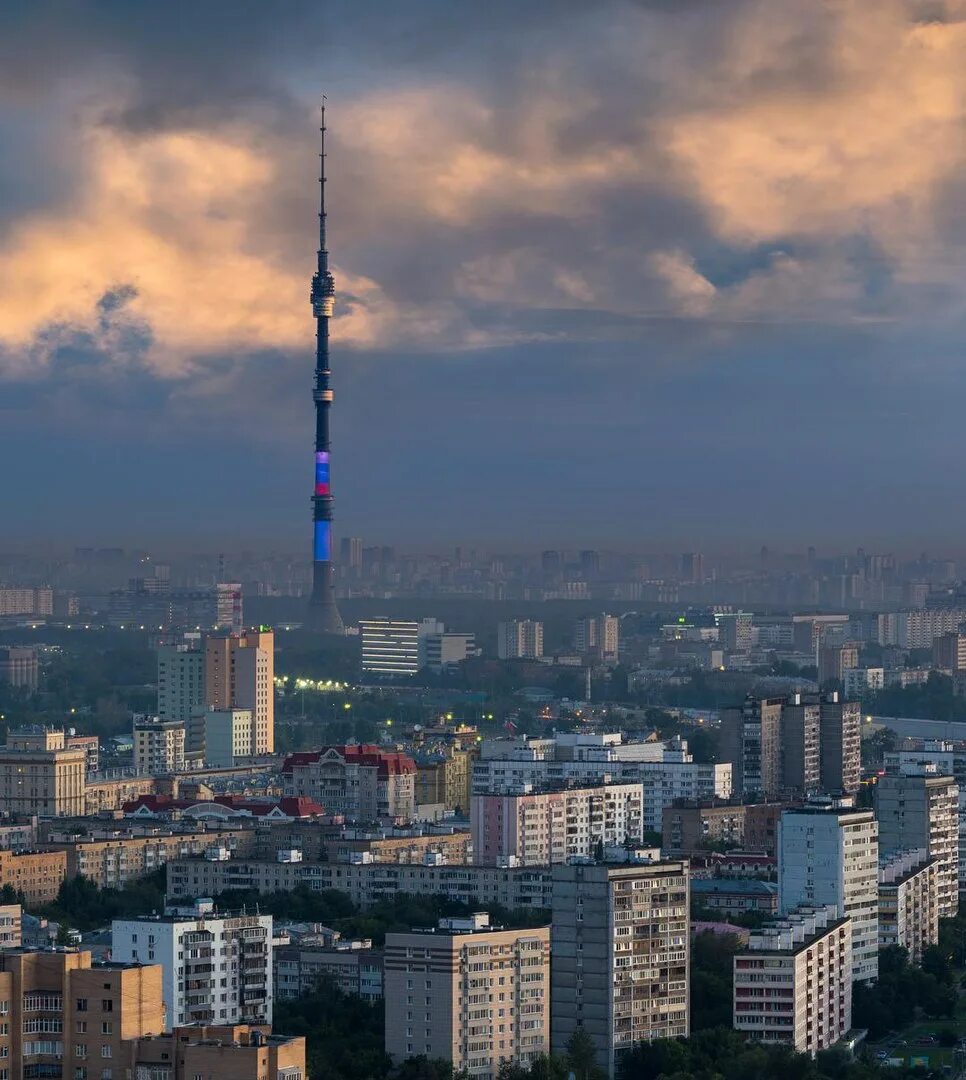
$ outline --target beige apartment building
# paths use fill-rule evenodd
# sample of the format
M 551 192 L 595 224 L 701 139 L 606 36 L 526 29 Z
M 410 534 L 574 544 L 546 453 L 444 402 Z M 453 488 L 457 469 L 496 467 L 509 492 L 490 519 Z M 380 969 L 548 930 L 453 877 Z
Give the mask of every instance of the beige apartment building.
M 894 854 L 881 860 L 879 871 L 879 948 L 896 945 L 906 948 L 911 964 L 921 965 L 924 949 L 938 942 L 939 930 L 939 863 L 923 849 Z
M 550 927 L 509 931 L 489 927 L 488 915 L 478 914 L 465 919 L 441 920 L 438 931 L 387 933 L 385 945 L 385 1050 L 397 1062 L 418 1054 L 452 1061 L 454 1068 L 481 1080 L 495 1080 L 502 1062 L 507 1061 L 525 1066 L 550 1049 Z
M 66 873 L 68 877 L 84 876 L 101 888 L 121 888 L 126 884 L 153 872 L 173 858 L 186 858 L 202 854 L 215 843 L 228 844 L 230 837 L 216 838 L 212 833 L 200 831 L 165 835 L 136 836 L 72 841 L 51 845 L 55 850 L 66 854 Z
M 120 1079 L 124 1075 L 133 1076 L 138 1080 L 276 1080 L 302 1080 L 306 1076 L 305 1037 L 275 1036 L 266 1025 L 237 1024 L 224 1026 L 191 1025 L 177 1028 L 169 1034 L 143 1036 L 130 1043 L 127 1074 L 114 1074 Z
M 16 950 L 0 953 L 0 1007 L 5 1015 L 0 1030 L 0 1054 L 11 1077 L 65 1077 L 74 1080 L 125 1080 L 130 1040 L 163 1031 L 162 970 L 159 965 L 92 964 L 90 951 L 39 952 Z
M 553 967 L 551 1001 L 554 1051 L 563 1053 L 576 1028 L 582 1028 L 594 1043 L 597 1063 L 612 1078 L 618 1073 L 620 1055 L 642 1041 L 689 1036 L 689 883 L 687 862 L 670 861 L 640 865 L 568 864 L 552 867 L 552 913 Z
M 204 699 L 207 709 L 218 711 L 233 710 L 250 710 L 252 717 L 252 755 L 274 754 L 274 634 L 270 629 L 247 630 L 239 635 L 206 635 L 204 642 Z M 186 748 L 190 751 L 204 750 L 205 726 L 204 712 L 195 711 L 189 722 Z
M 48 903 L 56 899 L 61 884 L 67 875 L 67 857 L 63 851 L 45 850 L 41 851 L 0 851 L 0 887 L 9 886 L 22 895 L 29 904 Z
M 44 817 L 81 815 L 86 812 L 85 794 L 86 790 L 87 754 L 83 747 L 67 748 L 63 731 L 39 727 L 30 727 L 8 732 L 6 745 L 0 752 L 0 804 L 8 814 Z
M 22 943 L 22 907 L 18 904 L 0 905 L 0 950 L 19 948 Z
M 135 771 L 140 775 L 159 776 L 185 771 L 185 749 L 186 731 L 184 723 L 174 719 L 164 720 L 156 716 L 139 715 L 134 718 L 133 731 Z
M 773 923 L 751 933 L 747 951 L 736 955 L 733 962 L 733 1028 L 754 1041 L 789 1044 L 796 1052 L 814 1055 L 838 1042 L 851 1028 L 852 962 L 852 932 L 849 918 L 838 919 L 834 905 L 797 908 Z

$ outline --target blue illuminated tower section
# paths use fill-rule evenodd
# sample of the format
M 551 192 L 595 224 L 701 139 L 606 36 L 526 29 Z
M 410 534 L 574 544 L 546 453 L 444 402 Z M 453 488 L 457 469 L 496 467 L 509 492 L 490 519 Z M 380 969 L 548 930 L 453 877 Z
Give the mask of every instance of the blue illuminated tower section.
M 331 533 L 333 498 L 331 494 L 329 416 L 333 395 L 330 385 L 329 350 L 329 321 L 333 314 L 335 293 L 334 279 L 328 267 L 328 254 L 326 246 L 325 175 L 325 106 L 323 98 L 321 119 L 319 241 L 317 268 L 312 280 L 311 301 L 316 323 L 316 361 L 313 397 L 316 411 L 315 458 L 313 508 L 313 586 L 309 612 L 309 626 L 322 633 L 339 634 L 344 633 L 344 626 L 336 604 L 331 557 L 332 542 Z

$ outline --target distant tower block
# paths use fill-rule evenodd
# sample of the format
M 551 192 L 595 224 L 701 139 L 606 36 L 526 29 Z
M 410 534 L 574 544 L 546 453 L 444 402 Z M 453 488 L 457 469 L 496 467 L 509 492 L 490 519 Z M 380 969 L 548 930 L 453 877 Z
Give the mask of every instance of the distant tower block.
M 323 97 L 321 122 L 319 240 L 316 272 L 313 277 L 310 297 L 316 322 L 316 357 L 314 398 L 316 413 L 315 459 L 315 476 L 313 500 L 313 586 L 309 609 L 309 626 L 322 634 L 344 634 L 344 625 L 336 604 L 331 556 L 332 540 L 333 497 L 331 492 L 329 414 L 334 394 L 330 387 L 329 348 L 329 321 L 333 313 L 335 294 L 334 278 L 329 270 L 326 243 L 325 178 L 325 106 Z

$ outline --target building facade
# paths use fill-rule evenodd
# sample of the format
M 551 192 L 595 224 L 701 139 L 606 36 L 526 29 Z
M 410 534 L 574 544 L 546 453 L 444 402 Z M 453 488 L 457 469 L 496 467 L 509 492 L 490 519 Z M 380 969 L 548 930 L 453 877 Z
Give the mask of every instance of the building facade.
M 821 694 L 820 709 L 821 776 L 821 790 L 830 793 L 841 791 L 853 795 L 859 790 L 861 778 L 861 702 L 845 700 L 837 690 Z
M 829 801 L 826 805 L 812 805 L 786 810 L 781 816 L 779 828 L 779 905 L 782 913 L 787 913 L 802 905 L 833 905 L 840 916 L 851 918 L 853 977 L 856 982 L 874 981 L 878 975 L 878 890 L 879 826 L 872 811 L 856 809 Z
M 414 760 L 406 754 L 385 751 L 374 745 L 363 744 L 355 746 L 330 746 L 317 751 L 294 753 L 287 758 L 282 767 L 285 795 L 306 796 L 321 804 L 327 813 L 344 815 L 348 820 L 365 822 L 386 821 L 412 822 L 415 815 L 415 790 L 417 766 Z
M 907 949 L 911 964 L 921 965 L 924 950 L 929 946 L 938 943 L 939 923 L 939 890 L 938 861 L 929 856 L 924 848 L 883 857 L 879 872 L 879 938 L 880 948 L 896 945 Z
M 814 1056 L 842 1039 L 851 1027 L 852 967 L 852 933 L 849 919 L 838 917 L 835 907 L 805 906 L 788 912 L 783 918 L 750 934 L 747 950 L 733 957 L 733 1028 L 756 1042 L 788 1044 L 797 1052 Z
M 114 920 L 112 927 L 112 956 L 125 964 L 160 964 L 163 974 L 161 989 L 165 1008 L 165 1030 L 188 1024 L 229 1024 L 244 1023 L 271 1024 L 273 1000 L 272 916 L 214 914 L 210 902 L 196 905 L 192 913 Z
M 395 1062 L 418 1055 L 452 1061 L 455 1070 L 481 1080 L 495 1080 L 503 1061 L 525 1066 L 550 1050 L 550 931 L 548 927 L 512 931 L 490 928 L 486 914 L 442 921 L 437 932 L 388 933 L 385 944 L 385 1048 Z
M 8 733 L 6 747 L 0 751 L 0 804 L 8 814 L 44 817 L 83 815 L 86 811 L 86 751 L 82 748 L 66 748 L 64 731 L 42 728 L 26 728 Z
M 158 716 L 135 715 L 133 724 L 134 760 L 135 771 L 140 775 L 160 776 L 183 771 L 185 767 L 185 749 L 186 733 L 185 724 L 179 720 L 163 720 Z
M 498 623 L 498 658 L 503 660 L 512 659 L 538 659 L 543 656 L 544 638 L 544 628 L 542 622 L 534 620 L 513 620 Z
M 648 865 L 566 864 L 553 867 L 551 1024 L 554 1050 L 562 1053 L 575 1031 L 581 1027 L 594 1043 L 597 1063 L 611 1077 L 616 1076 L 620 1055 L 642 1041 L 689 1036 L 689 896 L 687 864 L 680 862 L 665 862 Z
M 781 722 L 785 698 L 748 698 L 741 707 L 727 707 L 720 711 L 720 757 L 732 765 L 732 786 L 735 793 L 742 795 L 760 794 L 770 796 L 778 793 L 782 783 Z
M 131 1042 L 128 1073 L 135 1080 L 263 1080 L 303 1080 L 307 1076 L 305 1038 L 271 1034 L 271 1027 L 238 1024 L 225 1026 L 194 1025 L 177 1028 L 169 1034 L 143 1036 Z

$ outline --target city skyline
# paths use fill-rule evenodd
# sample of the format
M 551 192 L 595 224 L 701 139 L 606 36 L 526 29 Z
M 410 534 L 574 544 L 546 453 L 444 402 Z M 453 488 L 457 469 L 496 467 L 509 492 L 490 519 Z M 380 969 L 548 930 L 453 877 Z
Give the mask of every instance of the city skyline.
M 305 389 L 313 342 L 303 297 L 311 266 L 315 111 L 323 88 L 330 102 L 332 240 L 341 292 L 335 309 L 339 530 L 423 549 L 461 542 L 499 548 L 558 546 L 697 550 L 768 545 L 956 550 L 966 520 L 952 463 L 963 450 L 959 429 L 962 248 L 959 51 L 966 28 L 957 3 L 847 3 L 821 10 L 798 0 L 732 3 L 542 3 L 450 18 L 436 1 L 360 14 L 347 4 L 291 3 L 285 13 L 213 3 L 187 14 L 102 1 L 47 19 L 44 4 L 3 15 L 0 131 L 9 149 L 0 168 L 0 448 L 15 465 L 7 485 L 18 511 L 3 522 L 7 545 L 46 544 L 70 522 L 70 543 L 223 548 L 241 533 L 249 546 L 305 547 L 305 447 L 312 420 Z

